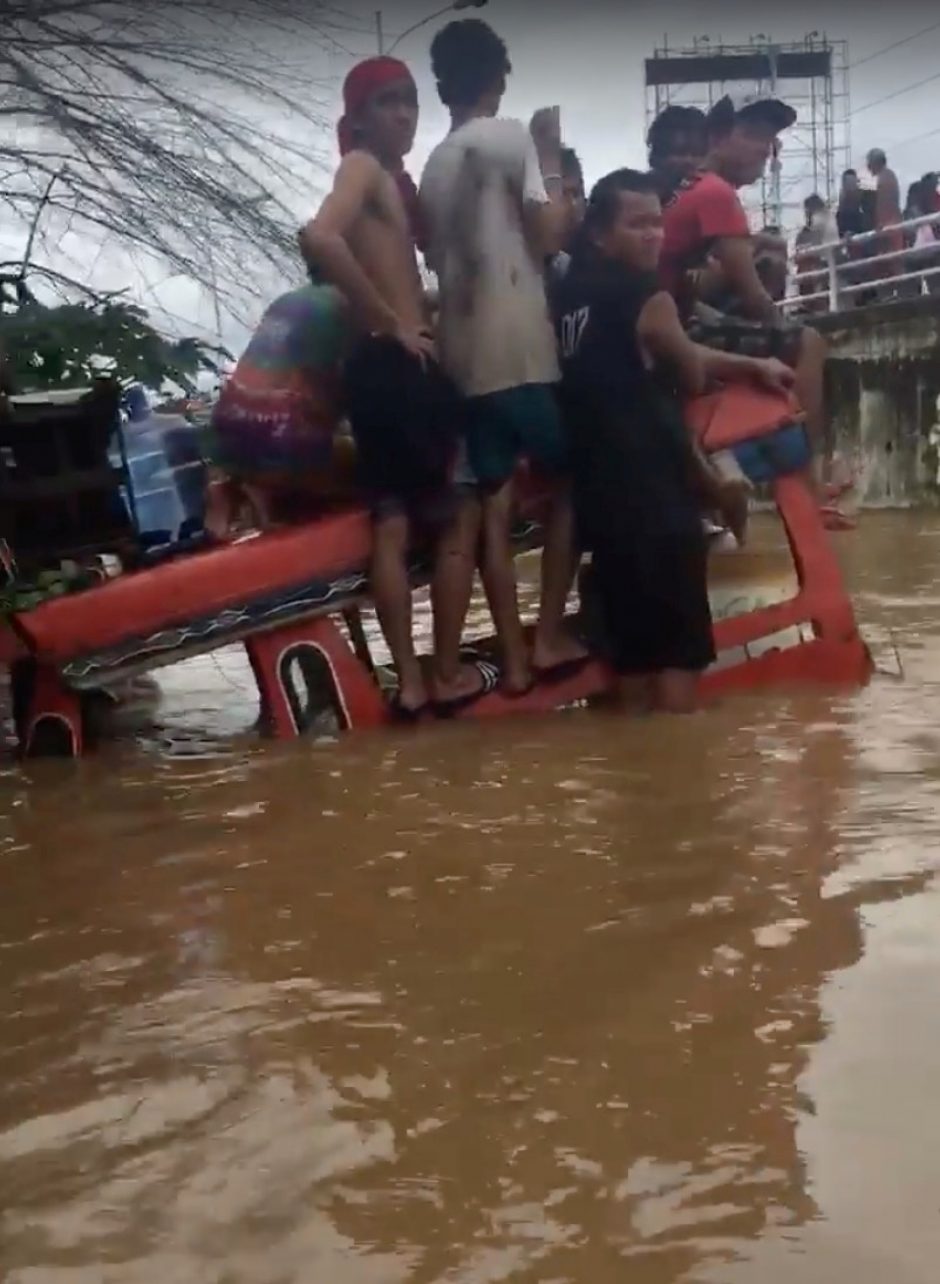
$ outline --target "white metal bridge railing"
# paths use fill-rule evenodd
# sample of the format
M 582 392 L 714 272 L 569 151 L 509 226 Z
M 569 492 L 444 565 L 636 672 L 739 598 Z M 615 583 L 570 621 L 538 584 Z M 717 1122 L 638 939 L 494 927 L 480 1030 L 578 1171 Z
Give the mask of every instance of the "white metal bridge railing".
M 876 231 L 797 250 L 793 257 L 796 266 L 808 260 L 824 262 L 825 266 L 796 271 L 791 279 L 790 290 L 782 305 L 787 311 L 816 304 L 812 310 L 819 311 L 821 302 L 825 302 L 829 311 L 838 311 L 852 305 L 853 295 L 874 293 L 881 297 L 895 293 L 900 285 L 917 282 L 920 288 L 916 291 L 909 284 L 905 294 L 915 294 L 929 290 L 931 281 L 936 279 L 935 289 L 940 289 L 940 239 L 926 246 L 907 245 L 903 248 L 875 254 L 853 256 L 852 249 L 872 244 L 901 231 L 906 243 L 908 234 L 926 226 L 933 226 L 940 238 L 940 215 L 934 213 L 901 222 Z M 800 294 L 800 287 L 811 283 L 819 288 Z M 884 265 L 896 265 L 894 271 L 883 275 Z

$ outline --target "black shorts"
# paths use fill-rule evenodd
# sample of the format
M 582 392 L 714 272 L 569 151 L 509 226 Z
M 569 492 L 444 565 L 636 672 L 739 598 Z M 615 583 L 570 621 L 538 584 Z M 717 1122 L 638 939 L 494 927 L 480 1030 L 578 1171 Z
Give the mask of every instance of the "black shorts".
M 595 549 L 589 574 L 585 576 L 585 592 L 595 598 L 589 613 L 595 614 L 601 630 L 601 648 L 617 673 L 624 676 L 658 673 L 667 670 L 702 672 L 715 658 L 711 617 L 707 591 L 707 544 L 703 533 L 671 536 L 638 536 L 635 540 Z
M 376 517 L 402 512 L 429 524 L 445 520 L 452 510 L 455 494 L 452 481 L 462 406 L 456 389 L 434 360 L 422 361 L 389 336 L 369 336 L 359 341 L 345 365 L 346 402 L 352 433 L 357 446 L 359 479 Z

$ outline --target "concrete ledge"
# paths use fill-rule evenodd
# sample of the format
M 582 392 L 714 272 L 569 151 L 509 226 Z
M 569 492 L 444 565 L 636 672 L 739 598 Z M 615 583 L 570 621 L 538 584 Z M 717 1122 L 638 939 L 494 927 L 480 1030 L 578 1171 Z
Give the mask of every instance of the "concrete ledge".
M 829 416 L 828 450 L 852 461 L 859 473 L 861 503 L 870 506 L 936 505 L 940 499 L 940 296 L 922 296 L 805 319 L 827 337 L 831 349 L 826 375 Z
M 900 325 L 934 319 L 940 327 L 940 294 L 932 295 L 921 295 L 915 298 L 878 303 L 832 313 L 823 313 L 805 316 L 806 323 L 828 336 L 842 332 L 881 327 L 885 324 Z

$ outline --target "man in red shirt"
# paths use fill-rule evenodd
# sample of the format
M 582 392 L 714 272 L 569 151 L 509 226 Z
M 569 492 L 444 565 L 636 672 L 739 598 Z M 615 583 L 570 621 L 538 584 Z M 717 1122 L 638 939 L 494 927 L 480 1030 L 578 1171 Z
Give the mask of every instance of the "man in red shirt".
M 736 98 L 726 95 L 708 114 L 709 149 L 702 168 L 683 182 L 664 206 L 664 241 L 660 266 L 661 283 L 675 298 L 692 338 L 708 346 L 759 357 L 777 357 L 793 367 L 796 376 L 795 390 L 804 411 L 808 436 L 817 451 L 824 440 L 823 370 L 828 349 L 818 332 L 786 321 L 761 279 L 755 261 L 755 241 L 737 191 L 759 180 L 777 144 L 778 134 L 795 123 L 796 111 L 776 98 Z M 826 509 L 828 523 L 835 527 L 847 524 L 836 509 Z
M 707 118 L 709 147 L 702 167 L 680 184 L 664 211 L 664 241 L 660 268 L 663 284 L 683 302 L 692 303 L 693 298 L 681 299 L 688 286 L 685 276 L 699 272 L 710 257 L 717 265 L 706 284 L 712 294 L 723 284 L 722 293 L 734 295 L 737 313 L 754 320 L 775 322 L 778 317 L 776 305 L 761 285 L 754 263 L 754 243 L 746 214 L 736 191 L 761 178 L 781 131 L 794 123 L 797 114 L 790 106 L 776 99 L 735 99 L 728 95 L 714 106 Z

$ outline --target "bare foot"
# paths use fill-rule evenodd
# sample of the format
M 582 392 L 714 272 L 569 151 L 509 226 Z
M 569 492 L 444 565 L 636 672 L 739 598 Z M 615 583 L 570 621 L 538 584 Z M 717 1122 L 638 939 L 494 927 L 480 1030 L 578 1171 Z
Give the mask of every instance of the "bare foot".
M 825 499 L 830 502 L 837 500 L 854 488 L 854 479 L 850 479 L 842 481 L 831 481 L 823 485 L 822 489 L 822 493 Z
M 825 500 L 831 503 L 855 488 L 856 482 L 856 477 L 844 460 L 837 460 L 833 464 L 828 482 L 823 485 L 822 489 Z
M 504 694 L 511 697 L 516 697 L 528 694 L 532 690 L 534 683 L 530 668 L 513 668 L 504 669 L 501 684 L 501 689 Z
M 533 651 L 533 668 L 537 671 L 548 671 L 563 666 L 575 664 L 587 658 L 590 652 L 573 634 L 563 627 L 550 637 L 543 637 L 537 631 Z
M 422 709 L 428 704 L 428 692 L 423 673 L 419 665 L 416 661 L 413 666 L 408 666 L 409 670 L 413 668 L 414 672 L 409 672 L 403 676 L 400 672 L 398 688 L 394 698 L 395 705 L 405 714 L 412 713 Z
M 824 529 L 831 531 L 850 531 L 856 529 L 857 522 L 834 505 L 827 505 L 820 508 Z
M 746 479 L 729 479 L 721 483 L 719 498 L 722 517 L 740 546 L 744 545 L 746 538 L 749 509 L 749 499 L 753 489 Z
M 475 695 L 484 688 L 484 680 L 478 667 L 473 664 L 461 665 L 454 677 L 447 680 L 442 679 L 438 673 L 432 673 L 429 685 L 431 698 L 436 703 L 446 704 Z

